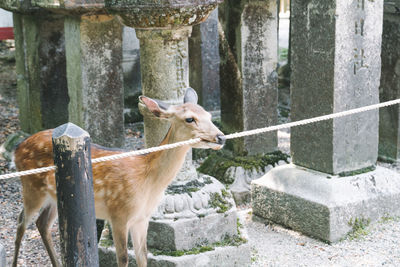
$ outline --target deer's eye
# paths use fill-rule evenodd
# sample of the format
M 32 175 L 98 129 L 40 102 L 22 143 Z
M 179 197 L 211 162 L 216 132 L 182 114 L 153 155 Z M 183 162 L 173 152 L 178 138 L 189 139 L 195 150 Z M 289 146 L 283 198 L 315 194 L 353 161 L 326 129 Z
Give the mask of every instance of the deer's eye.
M 195 119 L 193 118 L 187 118 L 184 120 L 188 123 L 191 123 L 195 121 Z

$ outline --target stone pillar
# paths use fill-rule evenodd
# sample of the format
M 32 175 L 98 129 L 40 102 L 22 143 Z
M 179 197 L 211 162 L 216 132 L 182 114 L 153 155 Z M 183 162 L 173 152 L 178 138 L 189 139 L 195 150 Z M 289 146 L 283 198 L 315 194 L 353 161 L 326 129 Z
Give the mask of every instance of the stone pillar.
M 190 68 L 189 75 L 189 80 L 190 86 L 194 88 L 197 92 L 199 97 L 199 104 L 209 111 L 215 111 L 220 110 L 220 91 L 219 68 L 220 58 L 219 54 L 218 25 L 218 9 L 211 12 L 209 18 L 204 23 L 193 26 L 192 34 L 189 40 L 189 63 Z
M 136 32 L 140 42 L 140 64 L 142 76 L 142 89 L 143 95 L 161 100 L 170 104 L 179 104 L 183 103 L 184 94 L 189 83 L 188 46 L 188 38 L 191 33 L 192 27 L 185 27 L 175 30 L 159 29 L 161 30 L 137 30 Z M 166 135 L 170 126 L 168 122 L 162 121 L 156 118 L 144 116 L 144 132 L 146 147 L 158 146 Z M 197 174 L 192 162 L 192 153 L 188 152 L 184 165 L 177 178 L 179 180 L 187 180 L 197 178 Z
M 66 72 L 64 32 L 64 19 L 55 15 L 41 14 L 28 14 L 14 13 L 14 24 L 16 55 L 16 64 L 19 112 L 19 117 L 22 130 L 29 133 L 34 133 L 44 129 L 56 127 L 68 121 L 68 102 L 69 102 L 67 85 Z
M 380 87 L 380 101 L 382 102 L 394 99 L 400 98 L 400 51 L 399 47 L 400 41 L 400 14 L 398 10 L 400 9 L 400 1 L 397 0 L 384 1 L 384 16 L 382 42 L 382 51 L 381 55 L 382 61 L 382 67 Z M 400 113 L 399 106 L 395 105 L 387 108 L 380 109 L 379 118 L 379 158 L 386 161 L 398 161 L 400 158 L 400 126 L 399 122 L 400 118 Z
M 277 86 L 278 38 L 277 34 L 278 20 L 277 1 L 266 0 L 252 1 L 227 0 L 219 9 L 229 52 L 222 49 L 220 70 L 221 74 L 221 118 L 224 128 L 231 132 L 253 129 L 277 124 Z M 277 149 L 277 132 L 248 137 L 243 140 L 237 140 L 234 149 L 237 153 L 250 154 L 255 154 L 271 152 Z M 238 72 L 241 77 L 237 80 L 232 80 Z
M 184 27 L 178 30 L 167 30 L 163 29 L 157 30 L 136 30 L 137 36 L 140 41 L 140 62 L 142 77 L 142 90 L 144 95 L 161 100 L 167 103 L 174 104 L 179 104 L 183 103 L 184 94 L 189 84 L 188 67 L 188 38 L 191 32 L 191 27 Z M 147 147 L 155 146 L 159 145 L 169 129 L 169 124 L 153 118 L 144 117 L 145 129 L 145 141 Z
M 294 1 L 292 23 L 292 87 L 291 91 L 292 103 L 291 112 L 293 121 L 369 105 L 380 102 L 378 92 L 380 73 L 380 47 L 382 30 L 377 25 L 382 23 L 382 4 L 363 0 L 347 1 L 301 2 Z M 292 128 L 291 135 L 292 160 L 295 164 L 327 173 L 335 174 L 369 167 L 376 164 L 378 144 L 378 110 L 373 111 L 302 127 Z M 342 17 L 337 18 L 332 14 L 322 10 L 331 10 Z M 309 140 L 306 146 L 303 140 Z M 302 27 L 306 27 L 307 31 L 303 31 Z
M 315 237 L 332 242 L 342 239 L 351 229 L 351 224 L 356 219 L 361 220 L 376 219 L 386 214 L 395 215 L 400 214 L 400 208 L 393 203 L 400 200 L 400 178 L 398 174 L 383 168 L 375 167 L 378 149 L 378 111 L 375 110 L 334 120 L 293 128 L 291 132 L 291 149 L 293 164 L 276 168 L 252 184 L 253 208 L 254 214 L 285 225 Z M 380 58 L 383 10 L 383 1 L 352 0 L 340 1 L 309 1 L 293 0 L 292 5 L 292 26 L 291 37 L 292 61 L 291 92 L 292 108 L 291 112 L 293 121 L 374 104 L 379 102 Z
M 115 17 L 107 15 L 86 15 L 79 17 L 67 17 L 64 24 L 66 43 L 68 89 L 70 98 L 69 109 L 69 115 L 70 121 L 87 130 L 95 143 L 108 146 L 121 147 L 124 142 L 123 97 L 122 50 L 122 26 Z

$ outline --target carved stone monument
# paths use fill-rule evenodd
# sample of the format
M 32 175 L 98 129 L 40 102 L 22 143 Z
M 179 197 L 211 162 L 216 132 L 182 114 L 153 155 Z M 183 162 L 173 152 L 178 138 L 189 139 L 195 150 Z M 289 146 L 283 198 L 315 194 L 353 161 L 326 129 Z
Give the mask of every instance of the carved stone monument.
M 275 168 L 252 184 L 252 197 L 253 214 L 287 226 L 311 236 L 331 242 L 338 241 L 351 231 L 353 221 L 374 220 L 385 215 L 400 215 L 400 208 L 396 204 L 400 199 L 400 175 L 387 169 L 375 166 L 378 153 L 378 111 L 374 110 L 350 116 L 293 128 L 291 132 L 291 151 L 293 164 L 282 166 Z M 383 2 L 363 0 L 329 1 L 306 1 L 292 0 L 291 62 L 292 74 L 291 79 L 292 121 L 313 117 L 378 103 L 380 98 L 378 92 L 381 64 L 380 58 L 383 14 Z

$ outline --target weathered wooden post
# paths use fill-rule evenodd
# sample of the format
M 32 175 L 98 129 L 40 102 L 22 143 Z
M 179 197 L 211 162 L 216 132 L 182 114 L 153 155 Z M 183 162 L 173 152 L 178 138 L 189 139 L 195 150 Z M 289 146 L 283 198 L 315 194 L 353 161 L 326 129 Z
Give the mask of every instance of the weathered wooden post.
M 96 226 L 93 189 L 93 180 L 91 164 L 90 145 L 90 138 L 88 133 L 72 123 L 67 123 L 56 128 L 53 133 L 53 142 L 54 162 L 57 167 L 56 174 L 56 182 L 58 202 L 59 226 L 61 240 L 62 266 L 99 266 L 98 257 L 96 233 Z

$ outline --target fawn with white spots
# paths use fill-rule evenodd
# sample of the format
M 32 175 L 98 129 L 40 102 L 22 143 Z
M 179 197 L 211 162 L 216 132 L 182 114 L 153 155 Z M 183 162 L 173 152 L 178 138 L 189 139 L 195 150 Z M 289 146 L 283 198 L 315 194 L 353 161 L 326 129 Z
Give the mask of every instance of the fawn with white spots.
M 189 145 L 176 148 L 123 159 L 93 164 L 93 180 L 96 217 L 110 221 L 119 267 L 128 266 L 127 240 L 129 231 L 133 241 L 137 264 L 141 267 L 147 266 L 147 230 L 150 217 L 161 199 L 166 188 L 176 176 L 184 161 L 186 154 L 190 149 Z M 202 141 L 191 146 L 197 148 L 204 148 L 221 149 L 225 141 L 223 133 L 212 123 L 210 114 L 197 104 L 197 95 L 193 89 L 188 88 L 184 97 L 184 104 L 170 106 L 160 101 L 142 96 L 139 101 L 156 117 L 169 121 L 171 125 L 169 130 L 161 144 L 173 143 L 199 137 Z M 19 216 L 14 255 L 13 266 L 17 265 L 18 252 L 25 229 L 35 215 L 42 209 L 36 224 L 49 255 L 53 266 L 60 266 L 56 256 L 51 237 L 50 228 L 57 215 L 57 206 L 55 176 L 54 171 L 21 177 L 24 207 Z M 53 165 L 52 140 L 52 130 L 46 130 L 33 135 L 20 144 L 15 151 L 15 163 L 19 171 Z M 94 145 L 91 148 L 92 157 L 96 158 L 123 152 L 108 149 Z

